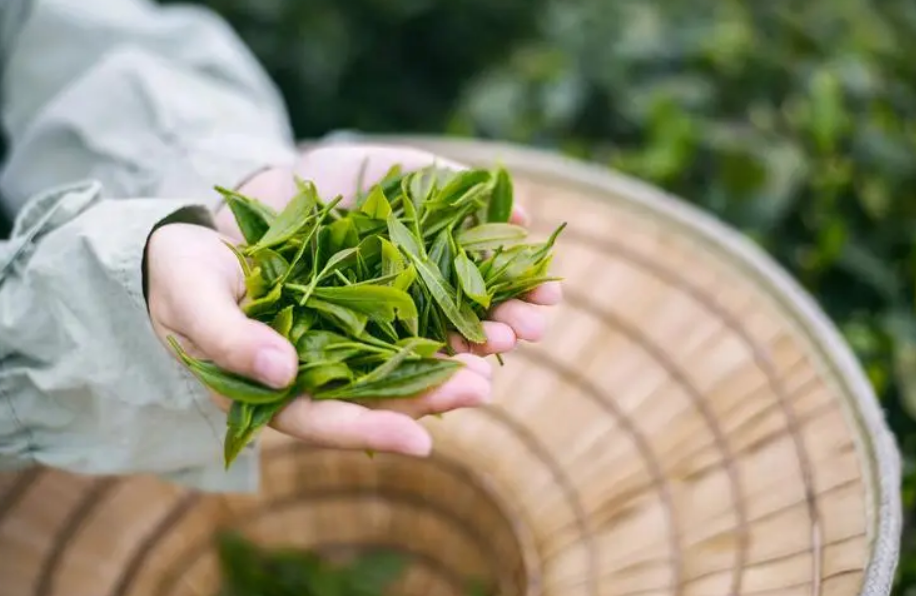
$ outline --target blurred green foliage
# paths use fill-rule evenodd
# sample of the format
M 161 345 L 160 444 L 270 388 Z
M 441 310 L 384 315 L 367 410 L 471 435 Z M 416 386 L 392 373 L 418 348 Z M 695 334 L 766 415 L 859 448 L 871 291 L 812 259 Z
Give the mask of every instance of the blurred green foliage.
M 445 132 L 502 139 L 554 148 L 628 172 L 692 201 L 746 232 L 798 278 L 836 322 L 860 358 L 882 402 L 908 462 L 903 497 L 909 514 L 916 498 L 916 425 L 908 413 L 916 413 L 916 294 L 916 3 L 911 0 L 690 0 L 347 0 L 208 0 L 208 4 L 228 18 L 283 89 L 298 135 L 315 136 L 343 127 L 375 132 Z M 916 595 L 916 543 L 909 523 L 896 593 Z

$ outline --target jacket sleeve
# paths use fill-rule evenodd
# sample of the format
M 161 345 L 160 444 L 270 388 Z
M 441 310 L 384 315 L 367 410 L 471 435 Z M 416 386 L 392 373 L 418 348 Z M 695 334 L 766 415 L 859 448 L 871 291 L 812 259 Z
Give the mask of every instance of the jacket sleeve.
M 183 7 L 165 8 L 144 0 L 36 0 L 3 58 L 3 120 L 10 148 L 0 179 L 3 207 L 16 222 L 11 237 L 0 244 L 0 468 L 14 468 L 38 464 L 89 474 L 151 473 L 204 490 L 231 491 L 256 489 L 257 453 L 252 449 L 226 473 L 221 460 L 225 416 L 210 403 L 202 386 L 176 362 L 153 334 L 142 291 L 142 261 L 148 235 L 165 220 L 212 225 L 213 184 L 232 185 L 264 165 L 288 162 L 296 156 L 282 102 L 262 70 L 221 20 L 205 10 Z

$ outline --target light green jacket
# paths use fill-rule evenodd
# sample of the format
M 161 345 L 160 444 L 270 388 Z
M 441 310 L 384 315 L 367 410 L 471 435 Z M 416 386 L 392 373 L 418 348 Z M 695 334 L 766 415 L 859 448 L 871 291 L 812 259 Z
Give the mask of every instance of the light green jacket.
M 162 7 L 148 0 L 0 0 L 0 58 L 2 62 L 2 118 L 10 147 L 0 175 L 2 207 L 15 224 L 11 237 L 0 242 L 0 470 L 39 464 L 87 474 L 151 473 L 204 490 L 229 491 L 257 489 L 256 450 L 250 450 L 226 473 L 221 462 L 224 415 L 212 405 L 201 385 L 178 364 L 154 336 L 142 291 L 141 261 L 148 234 L 165 218 L 199 219 L 218 204 L 213 184 L 232 186 L 263 165 L 290 161 L 296 154 L 282 99 L 256 61 L 223 21 L 202 8 Z

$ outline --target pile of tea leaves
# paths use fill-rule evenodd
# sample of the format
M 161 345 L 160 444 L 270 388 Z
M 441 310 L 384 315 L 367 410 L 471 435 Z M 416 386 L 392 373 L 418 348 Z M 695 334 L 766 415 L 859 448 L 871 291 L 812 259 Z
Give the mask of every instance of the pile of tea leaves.
M 217 551 L 221 575 L 221 586 L 217 596 L 383 596 L 403 573 L 408 562 L 407 557 L 390 550 L 379 550 L 363 553 L 344 564 L 335 563 L 314 551 L 289 547 L 267 548 L 259 545 L 238 534 L 227 532 L 217 536 Z
M 393 549 L 381 548 L 364 551 L 344 562 L 335 562 L 314 550 L 290 547 L 265 547 L 236 532 L 227 531 L 216 534 L 216 546 L 222 586 L 216 596 L 387 596 L 392 594 L 391 588 L 404 575 L 411 557 Z M 471 578 L 463 592 L 468 596 L 489 596 L 490 592 L 484 588 L 481 581 Z
M 300 364 L 295 382 L 280 391 L 225 370 L 212 362 L 193 358 L 171 337 L 170 343 L 189 370 L 214 391 L 231 400 L 224 450 L 226 468 L 277 412 L 298 395 L 306 393 L 314 399 L 365 400 L 413 397 L 441 384 L 461 366 L 460 362 L 438 356 L 449 351 L 448 335 L 455 332 L 472 344 L 486 342 L 482 321 L 490 309 L 553 279 L 548 273 L 555 242 L 565 223 L 544 242 L 531 243 L 526 228 L 510 223 L 514 200 L 512 179 L 505 168 L 453 170 L 433 166 L 406 173 L 396 166 L 378 183 L 358 194 L 354 206 L 340 207 L 341 196 L 324 201 L 313 183 L 296 178 L 297 193 L 279 214 L 254 198 L 218 186 L 240 228 L 244 242 L 232 247 L 244 272 L 247 290 L 242 306 L 247 316 L 269 324 L 296 347 Z

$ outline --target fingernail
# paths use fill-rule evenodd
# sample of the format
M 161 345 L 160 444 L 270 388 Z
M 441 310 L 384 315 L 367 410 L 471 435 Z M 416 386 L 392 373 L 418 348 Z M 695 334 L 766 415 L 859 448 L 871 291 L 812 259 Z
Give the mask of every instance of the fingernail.
M 296 372 L 294 363 L 285 353 L 273 348 L 265 348 L 258 352 L 255 359 L 255 373 L 263 383 L 275 388 L 282 388 L 287 386 L 291 381 Z

